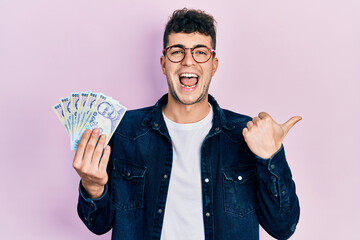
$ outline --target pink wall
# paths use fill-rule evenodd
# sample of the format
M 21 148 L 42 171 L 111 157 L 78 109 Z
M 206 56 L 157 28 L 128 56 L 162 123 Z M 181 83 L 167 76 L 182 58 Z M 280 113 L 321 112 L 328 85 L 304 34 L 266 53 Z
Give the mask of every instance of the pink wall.
M 0 5 L 0 68 L 1 90 L 0 100 L 2 135 L 0 139 L 1 152 L 0 183 L 1 195 L 0 214 L 0 239 L 38 240 L 59 239 L 110 239 L 110 235 L 99 237 L 91 234 L 79 220 L 76 213 L 78 177 L 72 167 L 73 153 L 70 149 L 68 136 L 51 108 L 59 99 L 75 91 L 91 90 L 104 93 L 117 99 L 130 109 L 151 105 L 168 90 L 158 62 L 162 47 L 162 33 L 166 20 L 173 10 L 184 6 L 204 9 L 215 16 L 218 22 L 218 44 L 217 49 L 220 65 L 210 90 L 223 107 L 253 116 L 262 111 L 268 111 L 278 122 L 283 122 L 293 115 L 303 115 L 303 120 L 294 127 L 285 140 L 288 160 L 293 172 L 302 209 L 300 222 L 292 239 L 359 239 L 357 232 L 360 222 L 359 206 L 360 134 L 359 120 L 360 116 L 360 2 L 355 0 L 251 1 L 211 1 L 207 0 L 171 2 L 166 0 L 144 1 L 128 1 L 60 0 L 56 1 L 40 0 L 1 0 Z M 272 239 L 263 232 L 261 239 Z

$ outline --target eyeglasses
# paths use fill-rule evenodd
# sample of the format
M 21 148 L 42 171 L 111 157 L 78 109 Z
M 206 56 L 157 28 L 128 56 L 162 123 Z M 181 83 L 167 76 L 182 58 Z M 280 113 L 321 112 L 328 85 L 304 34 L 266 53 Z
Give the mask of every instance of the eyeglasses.
M 176 45 L 168 47 L 164 50 L 163 51 L 164 56 L 166 56 L 170 61 L 174 63 L 178 63 L 182 61 L 185 57 L 188 49 L 189 49 L 194 60 L 198 63 L 203 63 L 207 62 L 210 58 L 216 54 L 214 49 L 211 49 L 205 46 L 197 46 L 193 48 L 185 48 L 184 46 L 180 45 Z

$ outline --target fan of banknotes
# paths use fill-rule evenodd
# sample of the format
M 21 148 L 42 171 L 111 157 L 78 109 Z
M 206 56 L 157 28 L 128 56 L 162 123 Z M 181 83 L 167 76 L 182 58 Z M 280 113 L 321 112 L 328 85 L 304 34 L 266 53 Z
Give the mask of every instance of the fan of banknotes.
M 79 142 L 85 130 L 88 129 L 92 130 L 96 128 L 100 129 L 100 134 L 105 134 L 107 137 L 105 145 L 106 146 L 125 113 L 127 109 L 117 101 L 101 93 L 96 93 L 88 91 L 89 92 L 79 92 L 73 93 L 68 97 L 61 98 L 59 103 L 53 106 L 56 114 L 65 128 L 70 137 L 71 145 L 71 150 L 76 150 Z

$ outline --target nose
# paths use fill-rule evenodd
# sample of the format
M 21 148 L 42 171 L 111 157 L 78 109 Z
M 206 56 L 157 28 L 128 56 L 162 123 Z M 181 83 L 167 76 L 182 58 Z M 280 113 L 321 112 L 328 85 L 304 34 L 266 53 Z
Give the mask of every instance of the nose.
M 193 49 L 188 49 L 190 48 L 186 49 L 186 53 L 184 59 L 182 60 L 182 64 L 186 66 L 190 66 L 195 64 L 196 62 L 193 57 L 191 52 L 192 50 Z

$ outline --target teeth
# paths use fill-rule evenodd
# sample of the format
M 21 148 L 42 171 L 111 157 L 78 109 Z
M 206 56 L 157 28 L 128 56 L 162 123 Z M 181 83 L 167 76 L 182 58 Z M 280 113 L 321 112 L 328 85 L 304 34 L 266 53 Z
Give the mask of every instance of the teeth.
M 184 73 L 179 76 L 181 77 L 193 78 L 192 77 L 198 78 L 198 75 L 191 73 Z
M 181 84 L 182 87 L 187 88 L 192 88 L 196 86 L 198 84 L 196 84 L 192 86 L 188 86 Z

